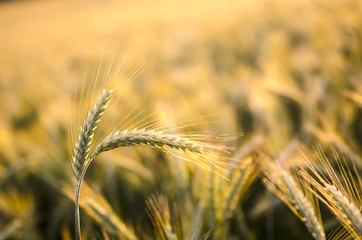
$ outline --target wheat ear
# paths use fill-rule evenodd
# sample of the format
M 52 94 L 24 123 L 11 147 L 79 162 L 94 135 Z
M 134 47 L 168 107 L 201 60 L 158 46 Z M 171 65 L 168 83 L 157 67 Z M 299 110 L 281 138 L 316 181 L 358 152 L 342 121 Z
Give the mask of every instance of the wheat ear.
M 100 119 L 108 105 L 107 104 L 111 96 L 112 90 L 103 90 L 103 91 L 94 107 L 89 113 L 85 122 L 80 132 L 74 153 L 72 164 L 73 172 L 77 183 L 80 179 L 80 176 L 83 170 L 85 162 L 87 161 L 88 155 L 95 131 L 100 121 Z
M 219 221 L 220 225 L 216 231 L 216 239 L 222 239 L 226 238 L 226 234 L 230 227 L 230 220 L 234 215 L 238 206 L 239 206 L 241 201 L 244 197 L 247 190 L 254 181 L 257 175 L 253 157 L 249 157 L 239 162 L 240 166 L 237 167 L 237 170 L 234 170 L 232 175 L 230 175 L 230 182 L 226 182 L 226 185 L 222 186 L 226 194 L 222 202 L 222 213 Z
M 302 190 L 299 185 L 297 185 L 294 179 L 288 171 L 282 170 L 281 174 L 281 178 L 286 189 L 289 194 L 290 202 L 298 213 L 300 214 L 300 218 L 306 226 L 312 235 L 315 239 L 322 240 L 326 239 L 325 233 L 322 225 L 319 219 L 316 214 L 313 206 L 306 196 L 304 194 Z
M 155 228 L 155 233 L 157 237 L 156 238 L 160 240 L 176 240 L 180 238 L 177 236 L 176 227 L 173 223 L 172 225 L 170 209 L 167 200 L 161 195 L 152 195 L 146 203 L 148 209 L 148 213 Z
M 322 201 L 326 204 L 339 220 L 348 232 L 350 237 L 358 239 L 361 239 L 362 235 L 362 229 L 361 190 L 358 184 L 361 182 L 360 174 L 356 168 L 354 170 L 354 174 L 349 168 L 344 159 L 341 159 L 335 149 L 331 149 L 334 155 L 334 159 L 327 159 L 320 148 L 317 153 L 320 160 L 324 168 L 325 173 L 320 170 L 311 162 L 306 157 L 306 164 L 310 171 L 309 172 L 305 169 L 300 169 L 299 172 L 303 182 L 308 189 Z M 331 166 L 334 161 L 337 165 L 340 175 L 337 175 L 337 171 Z
M 178 156 L 199 166 L 211 171 L 214 171 L 221 176 L 226 177 L 228 172 L 222 165 L 226 159 L 219 155 L 218 151 L 225 151 L 222 147 L 210 145 L 191 140 L 191 139 L 171 134 L 166 134 L 162 131 L 148 130 L 144 128 L 140 129 L 136 129 L 119 131 L 115 133 L 108 135 L 102 142 L 98 144 L 95 150 L 89 158 L 84 168 L 86 169 L 93 159 L 102 152 L 108 151 L 119 147 L 136 146 L 145 146 L 160 149 L 172 153 L 168 150 L 172 149 L 190 154 L 193 160 L 179 156 Z M 214 160 L 219 157 L 222 160 Z
M 158 131 L 142 129 L 134 129 L 132 130 L 126 130 L 121 132 L 117 131 L 117 132 L 106 137 L 96 148 L 94 152 L 91 157 L 91 159 L 98 155 L 102 152 L 114 149 L 114 148 L 130 146 L 141 145 L 154 147 L 158 148 L 162 148 L 169 147 L 177 150 L 188 151 L 193 153 L 197 153 L 202 154 L 204 147 L 188 139 L 168 134 L 164 134 L 162 131 Z
M 362 235 L 362 217 L 361 210 L 356 206 L 355 202 L 350 200 L 347 196 L 334 185 L 329 183 L 323 179 L 318 174 L 316 178 L 319 178 L 320 182 L 315 179 L 306 171 L 303 168 L 299 173 L 303 179 L 304 184 L 309 184 L 315 188 L 312 188 L 308 185 L 308 188 L 322 201 L 330 208 L 335 215 L 345 227 L 351 236 L 355 237 L 359 239 Z
M 317 214 L 316 208 L 311 201 L 305 194 L 301 187 L 295 180 L 290 173 L 290 172 L 266 159 L 265 160 L 266 166 L 264 170 L 266 177 L 264 178 L 264 182 L 268 189 L 275 193 L 282 201 L 286 203 L 291 210 L 298 216 L 308 229 L 312 235 L 314 239 L 319 240 L 325 240 L 326 238 L 323 226 L 320 219 Z
M 358 208 L 353 202 L 349 201 L 347 197 L 342 194 L 342 192 L 337 189 L 335 185 L 325 184 L 325 188 L 324 189 L 328 197 L 327 197 L 336 210 L 341 212 L 343 214 L 338 214 L 339 218 L 344 218 L 343 222 L 345 222 L 350 225 L 353 226 L 360 236 L 362 236 L 362 216 L 361 212 Z

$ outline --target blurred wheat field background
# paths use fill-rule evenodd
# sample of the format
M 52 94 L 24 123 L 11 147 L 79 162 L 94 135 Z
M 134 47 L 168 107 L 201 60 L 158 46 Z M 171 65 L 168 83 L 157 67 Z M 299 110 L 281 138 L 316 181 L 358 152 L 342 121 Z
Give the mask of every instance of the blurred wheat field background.
M 231 162 L 225 167 L 229 172 L 226 178 L 165 152 L 147 148 L 123 148 L 100 155 L 88 168 L 80 198 L 82 239 L 361 239 L 362 207 L 362 2 L 353 0 L 310 1 L 290 0 L 220 1 L 108 0 L 50 1 L 0 1 L 0 153 L 0 239 L 74 239 L 74 179 L 72 175 L 71 158 L 73 151 L 67 142 L 67 131 L 76 125 L 68 107 L 81 105 L 79 87 L 99 69 L 101 82 L 109 62 L 114 69 L 121 69 L 122 73 L 116 80 L 124 87 L 98 135 L 98 142 L 120 122 L 122 129 L 149 127 L 163 127 L 167 132 L 188 136 L 200 136 L 204 141 L 222 145 L 233 150 L 226 156 Z M 102 89 L 88 102 L 93 106 Z M 87 109 L 81 109 L 78 115 L 87 116 Z

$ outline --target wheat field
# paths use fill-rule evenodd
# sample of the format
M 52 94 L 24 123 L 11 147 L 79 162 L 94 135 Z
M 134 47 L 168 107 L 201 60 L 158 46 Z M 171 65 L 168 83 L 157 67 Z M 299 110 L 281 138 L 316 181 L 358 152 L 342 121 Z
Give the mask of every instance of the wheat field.
M 354 0 L 307 1 L 295 0 L 166 1 L 162 0 L 74 0 L 8 0 L 0 2 L 0 137 L 0 239 L 243 239 L 247 240 L 308 239 L 362 239 L 362 2 Z

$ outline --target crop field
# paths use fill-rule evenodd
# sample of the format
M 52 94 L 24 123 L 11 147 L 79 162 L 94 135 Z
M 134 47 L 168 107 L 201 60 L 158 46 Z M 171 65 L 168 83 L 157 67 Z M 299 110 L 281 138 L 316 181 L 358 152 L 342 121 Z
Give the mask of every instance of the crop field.
M 257 240 L 300 239 L 362 239 L 362 0 L 289 0 L 201 0 L 197 1 L 185 0 L 73 0 L 7 0 L 0 3 L 0 239 L 194 239 Z

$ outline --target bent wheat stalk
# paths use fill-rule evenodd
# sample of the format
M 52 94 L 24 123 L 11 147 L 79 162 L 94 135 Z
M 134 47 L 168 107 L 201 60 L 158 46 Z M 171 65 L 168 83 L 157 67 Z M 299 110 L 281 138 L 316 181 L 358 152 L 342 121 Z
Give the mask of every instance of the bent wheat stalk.
M 133 146 L 147 146 L 166 150 L 167 147 L 172 149 L 189 153 L 199 155 L 196 159 L 204 155 L 205 151 L 210 148 L 210 146 L 197 143 L 189 139 L 170 134 L 166 134 L 161 131 L 148 130 L 144 129 L 137 129 L 121 131 L 109 135 L 102 141 L 98 144 L 93 153 L 89 156 L 90 147 L 92 144 L 94 133 L 106 108 L 112 92 L 112 90 L 103 90 L 103 91 L 93 109 L 89 113 L 84 125 L 81 129 L 75 149 L 72 164 L 73 171 L 75 179 L 75 213 L 76 235 L 76 239 L 79 240 L 81 236 L 79 206 L 79 196 L 83 178 L 88 167 L 94 158 L 101 153 L 110 150 L 120 147 Z M 215 163 L 210 162 L 206 156 L 205 161 L 214 165 Z M 199 166 L 204 166 L 202 162 Z

